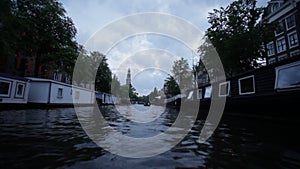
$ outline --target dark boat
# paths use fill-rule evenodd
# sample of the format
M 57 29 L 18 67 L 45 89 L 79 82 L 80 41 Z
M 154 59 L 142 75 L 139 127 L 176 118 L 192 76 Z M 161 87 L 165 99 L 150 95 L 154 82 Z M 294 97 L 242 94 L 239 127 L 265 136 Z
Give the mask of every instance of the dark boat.
M 287 119 L 300 121 L 299 107 L 300 93 L 300 58 L 291 58 L 280 62 L 276 63 L 247 72 L 238 75 L 227 79 L 225 82 L 209 82 L 198 86 L 198 89 L 191 90 L 190 92 L 193 92 L 194 99 L 185 99 L 183 102 L 187 103 L 200 102 L 199 112 L 204 114 L 208 112 L 212 101 L 217 101 L 222 98 L 226 97 L 226 101 L 224 115 L 228 114 L 245 116 L 281 119 Z
M 151 105 L 150 102 L 146 102 L 145 101 L 144 106 L 150 106 Z

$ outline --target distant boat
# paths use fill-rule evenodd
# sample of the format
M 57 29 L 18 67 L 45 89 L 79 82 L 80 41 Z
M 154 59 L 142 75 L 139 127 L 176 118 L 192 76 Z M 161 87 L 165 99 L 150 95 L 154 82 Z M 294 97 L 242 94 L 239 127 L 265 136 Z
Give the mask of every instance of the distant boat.
M 144 106 L 150 106 L 150 102 L 146 102 L 145 101 Z

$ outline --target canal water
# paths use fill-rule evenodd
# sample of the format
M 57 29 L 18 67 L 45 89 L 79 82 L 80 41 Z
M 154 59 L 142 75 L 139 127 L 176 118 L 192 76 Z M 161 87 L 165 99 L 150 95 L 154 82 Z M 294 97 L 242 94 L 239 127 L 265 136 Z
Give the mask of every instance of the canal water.
M 22 168 L 30 169 L 37 168 L 65 168 L 76 169 L 87 168 L 91 169 L 95 168 L 126 169 L 142 169 L 153 168 L 163 169 L 196 168 L 227 169 L 274 169 L 278 168 L 289 169 L 300 169 L 299 124 L 294 122 L 276 121 L 261 119 L 247 118 L 228 116 L 224 116 L 211 138 L 202 144 L 198 144 L 199 132 L 204 124 L 204 120 L 197 120 L 187 136 L 169 151 L 158 155 L 146 158 L 129 158 L 116 155 L 109 152 L 95 144 L 84 131 L 73 108 L 58 108 L 54 109 L 35 109 L 0 111 L 0 168 L 4 169 L 13 168 L 19 169 Z M 101 107 L 101 112 L 111 127 L 125 135 L 139 138 L 155 136 L 169 128 L 177 117 L 177 112 L 171 109 L 167 109 L 157 106 L 144 107 L 143 105 L 132 105 L 130 106 L 118 106 L 118 110 L 111 106 L 107 106 Z M 117 140 L 111 143 L 118 144 Z

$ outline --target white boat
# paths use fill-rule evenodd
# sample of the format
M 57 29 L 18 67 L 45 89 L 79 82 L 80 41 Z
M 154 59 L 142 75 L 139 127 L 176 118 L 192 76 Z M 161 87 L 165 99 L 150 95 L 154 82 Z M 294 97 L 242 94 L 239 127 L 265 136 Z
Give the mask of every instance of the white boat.
M 30 83 L 29 83 L 28 79 L 20 77 L 14 76 L 7 74 L 0 73 L 0 104 L 26 104 L 28 100 L 28 96 L 30 87 Z
M 95 93 L 96 95 L 96 99 L 98 104 L 101 105 L 107 105 L 118 104 L 120 103 L 120 99 L 117 97 L 116 97 L 111 94 L 103 92 L 97 92 Z
M 44 104 L 57 105 L 70 105 L 75 103 L 78 104 L 94 104 L 95 100 L 95 91 L 88 89 L 68 84 L 48 79 L 36 78 L 28 77 L 26 78 L 30 80 L 30 85 L 31 87 L 29 93 L 28 99 L 28 103 Z

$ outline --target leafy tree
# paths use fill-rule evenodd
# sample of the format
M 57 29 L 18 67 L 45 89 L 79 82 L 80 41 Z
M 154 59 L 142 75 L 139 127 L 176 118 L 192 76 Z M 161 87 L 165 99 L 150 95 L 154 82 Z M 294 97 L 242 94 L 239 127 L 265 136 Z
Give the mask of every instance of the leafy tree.
M 217 77 L 220 71 L 220 67 L 216 66 L 216 62 L 217 63 L 219 62 L 215 60 L 218 59 L 218 54 L 215 49 L 215 48 L 212 44 L 207 37 L 204 37 L 204 41 L 202 45 L 198 48 L 198 53 L 200 57 L 200 59 L 198 65 L 195 66 L 195 72 L 197 72 L 198 77 L 198 81 L 200 77 L 201 78 L 203 79 L 201 83 L 202 83 L 205 81 L 206 84 L 208 73 L 209 73 L 210 77 L 208 77 L 212 80 L 217 80 L 218 77 Z
M 233 2 L 225 8 L 221 7 L 220 9 L 214 9 L 213 12 L 209 13 L 208 21 L 211 25 L 206 34 L 208 38 L 216 49 L 219 54 L 225 70 L 228 76 L 238 73 L 242 71 L 249 70 L 261 66 L 260 60 L 262 60 L 265 56 L 264 47 L 263 49 L 262 43 L 270 40 L 273 34 L 274 26 L 268 24 L 263 21 L 259 22 L 263 14 L 264 9 L 256 6 L 257 0 L 238 0 Z
M 69 74 L 72 72 L 75 61 L 78 55 L 78 46 L 76 40 L 75 42 L 76 29 L 71 19 L 66 16 L 66 12 L 61 3 L 56 0 L 25 0 L 11 1 L 3 0 L 3 7 L 1 3 L 1 13 L 9 17 L 2 23 L 1 35 L 8 33 L 7 36 L 4 36 L 0 43 L 5 45 L 3 47 L 8 49 L 4 57 L 7 59 L 11 59 L 21 54 L 34 60 L 34 75 L 38 77 L 39 65 L 46 65 L 50 69 L 55 69 L 61 72 L 65 72 Z
M 192 70 L 190 70 L 187 60 L 186 60 L 183 58 L 179 59 L 181 60 L 177 60 L 175 61 L 171 71 L 175 80 L 176 80 L 179 85 L 181 89 L 186 89 L 192 87 L 193 82 L 192 79 Z
M 164 84 L 165 90 L 165 92 L 164 90 L 166 96 L 169 97 L 176 96 L 174 95 L 180 94 L 180 88 L 178 84 L 173 76 L 169 75 L 165 81 L 165 86 Z
M 111 85 L 111 93 L 117 96 L 120 96 L 120 89 L 121 87 L 120 82 L 115 74 L 114 74 L 112 78 Z
M 1 0 L 0 3 L 0 71 L 3 72 L 8 71 L 6 72 L 11 72 L 13 71 L 14 57 L 16 49 L 17 38 L 15 30 L 17 28 L 16 19 L 13 14 L 13 2 L 10 0 Z
M 120 97 L 122 98 L 126 98 L 130 97 L 128 98 L 136 100 L 138 99 L 138 93 L 137 93 L 135 88 L 130 84 L 131 85 L 125 85 L 121 86 L 120 91 Z
M 91 63 L 92 63 L 91 67 L 95 69 L 93 72 L 96 72 L 95 89 L 98 91 L 104 92 L 111 93 L 111 88 L 112 74 L 110 69 L 108 65 L 106 56 L 100 53 L 101 52 L 93 51 L 95 52 L 91 52 L 91 56 L 90 57 L 92 61 Z M 95 65 L 99 65 L 98 67 Z

